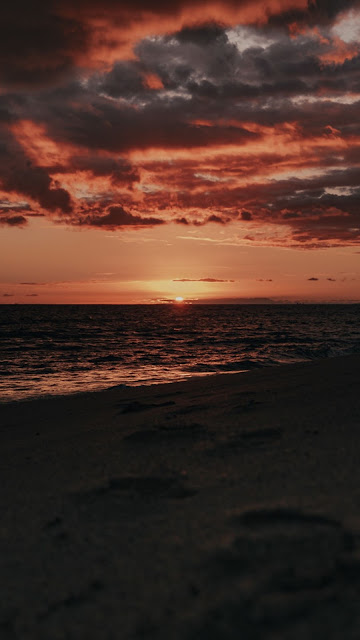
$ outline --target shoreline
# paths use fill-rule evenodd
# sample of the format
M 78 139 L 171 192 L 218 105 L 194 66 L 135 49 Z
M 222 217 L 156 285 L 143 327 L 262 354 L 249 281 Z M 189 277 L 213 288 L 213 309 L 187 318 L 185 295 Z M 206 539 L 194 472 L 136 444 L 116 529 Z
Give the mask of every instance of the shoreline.
M 244 374 L 222 374 L 145 387 L 110 388 L 102 391 L 0 404 L 2 462 L 0 466 L 0 571 L 1 579 L 0 631 L 4 640 L 90 639 L 210 640 L 229 640 L 242 636 L 244 640 L 305 639 L 350 640 L 360 634 L 359 594 L 360 590 L 360 399 L 359 395 L 360 355 L 352 355 L 250 371 Z
M 249 369 L 242 369 L 231 371 L 220 371 L 191 373 L 177 380 L 169 380 L 157 382 L 143 382 L 136 384 L 119 383 L 114 385 L 87 390 L 71 391 L 63 393 L 49 393 L 10 399 L 0 397 L 0 407 L 19 403 L 46 400 L 53 398 L 65 398 L 86 395 L 90 393 L 98 394 L 113 390 L 132 389 L 141 389 L 156 388 L 163 385 L 181 384 L 193 381 L 199 379 L 227 376 L 246 375 L 255 371 L 274 370 L 286 367 L 295 367 L 300 365 L 316 363 L 331 360 L 360 356 L 356 353 L 342 355 L 333 355 L 326 357 L 302 360 L 296 360 L 289 362 L 284 362 L 268 364 L 263 365 L 254 363 L 253 367 Z

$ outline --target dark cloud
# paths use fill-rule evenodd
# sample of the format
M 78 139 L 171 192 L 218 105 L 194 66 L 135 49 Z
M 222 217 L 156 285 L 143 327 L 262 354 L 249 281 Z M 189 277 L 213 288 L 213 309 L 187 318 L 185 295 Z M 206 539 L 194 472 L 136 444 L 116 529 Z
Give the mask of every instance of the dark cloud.
M 256 111 L 266 117 L 268 109 L 264 109 L 264 101 L 287 98 L 299 95 L 310 95 L 325 90 L 337 92 L 347 90 L 355 91 L 358 86 L 359 59 L 356 55 L 335 64 L 324 66 L 321 56 L 330 53 L 336 48 L 332 36 L 326 33 L 322 39 L 311 34 L 304 34 L 295 39 L 286 34 L 269 34 L 275 37 L 275 42 L 269 41 L 267 46 L 250 46 L 240 51 L 229 38 L 225 29 L 217 25 L 200 28 L 185 29 L 173 36 L 145 40 L 138 45 L 136 50 L 142 64 L 146 65 L 158 74 L 167 89 L 186 91 L 196 98 L 209 100 L 211 109 L 216 101 L 221 102 L 226 114 L 231 110 L 235 113 L 233 101 L 238 98 L 242 104 L 236 104 L 236 110 L 240 105 L 240 114 L 246 105 L 246 101 L 251 101 L 247 106 L 255 111 L 252 117 L 257 117 Z M 249 29 L 242 34 L 244 38 L 253 36 L 255 32 Z M 259 104 L 254 104 L 254 100 L 260 100 Z
M 80 220 L 78 224 L 90 227 L 113 229 L 124 227 L 136 227 L 155 226 L 164 224 L 164 221 L 158 218 L 150 217 L 142 217 L 138 215 L 134 215 L 128 212 L 121 206 L 111 206 L 105 215 L 88 215 Z
M 190 279 L 186 278 L 178 279 L 174 279 L 173 282 L 197 282 L 216 283 L 231 283 L 235 282 L 234 280 L 230 280 L 222 279 L 207 277 L 208 278 Z
M 58 2 L 54 0 L 15 0 L 10 3 L 2 2 L 0 10 L 0 81 L 11 86 L 27 86 L 36 87 L 63 82 L 64 78 L 75 75 L 78 63 L 85 67 L 87 60 L 92 58 L 97 47 L 102 46 L 104 56 L 120 43 L 125 43 L 133 25 L 167 17 L 175 18 L 187 14 L 190 22 L 193 9 L 203 16 L 204 21 L 213 19 L 213 6 L 203 0 L 177 0 L 172 2 L 139 0 L 128 3 L 117 0 L 79 0 L 75 3 L 65 0 Z M 260 15 L 267 18 L 271 28 L 285 26 L 293 23 L 304 24 L 330 24 L 340 12 L 358 4 L 355 0 L 309 0 L 307 8 L 299 10 L 291 0 L 286 3 L 283 11 L 279 11 L 279 4 L 270 1 L 264 2 L 258 0 L 250 4 L 254 13 L 253 23 L 257 22 Z M 176 36 L 179 44 L 206 46 L 217 45 L 223 37 L 217 25 L 208 24 L 204 27 L 184 27 Z M 247 9 L 248 19 L 252 23 L 248 0 L 224 0 L 222 6 L 226 15 L 234 14 L 243 6 Z M 116 35 L 112 33 L 113 28 L 117 29 Z
M 320 279 L 316 277 L 311 277 L 307 279 L 309 280 L 307 281 L 317 281 Z
M 13 202 L 6 200 L 0 200 L 0 225 L 17 226 L 22 227 L 27 224 L 27 217 L 21 214 L 26 213 L 28 216 L 31 212 L 31 208 L 28 204 L 24 203 L 19 203 Z
M 140 61 L 125 61 L 115 64 L 108 74 L 99 75 L 86 88 L 75 85 L 48 93 L 38 103 L 29 106 L 39 123 L 45 122 L 50 135 L 60 143 L 65 141 L 91 151 L 89 157 L 79 155 L 73 159 L 74 169 L 93 170 L 94 175 L 110 175 L 115 183 L 136 182 L 139 177 L 135 169 L 111 166 L 111 158 L 95 160 L 97 152 L 125 153 L 133 149 L 163 148 L 184 149 L 222 145 L 244 145 L 262 136 L 242 126 L 229 124 L 233 119 L 265 126 L 277 126 L 289 121 L 297 123 L 296 136 L 305 138 L 319 134 L 326 138 L 335 136 L 334 129 L 344 136 L 354 136 L 360 129 L 358 122 L 359 104 L 339 104 L 329 101 L 320 109 L 307 102 L 302 105 L 289 101 L 290 96 L 311 95 L 331 90 L 332 84 L 337 91 L 355 91 L 360 67 L 360 55 L 339 65 L 324 67 L 318 55 L 329 47 L 313 37 L 303 36 L 295 40 L 283 35 L 277 42 L 265 48 L 250 47 L 241 53 L 230 41 L 224 30 L 217 25 L 194 29 L 186 29 L 174 35 L 142 42 L 137 48 Z M 168 94 L 162 98 L 144 86 L 142 73 L 147 69 L 160 77 Z M 114 98 L 123 98 L 122 102 L 114 102 Z M 100 88 L 105 94 L 99 95 Z
M 89 43 L 89 36 L 85 24 L 75 19 L 60 14 L 57 4 L 52 0 L 34 0 L 30 3 L 24 0 L 14 0 L 9 3 L 1 3 L 0 10 L 0 81 L 6 85 L 17 86 L 39 86 L 53 82 L 63 78 L 73 69 L 74 59 L 78 53 L 86 51 Z
M 7 298 L 12 297 L 14 297 L 14 294 L 11 294 L 5 293 L 4 292 L 3 297 Z
M 262 7 L 268 23 L 259 25 L 255 9 L 251 26 L 237 25 L 234 31 L 213 21 L 202 0 L 177 0 L 173 3 L 138 1 L 131 4 L 111 0 L 70 3 L 38 0 L 33 3 L 16 0 L 10 5 L 1 7 L 0 80 L 3 90 L 0 99 L 0 185 L 3 192 L 29 198 L 28 210 L 0 204 L 0 224 L 23 226 L 28 215 L 61 215 L 62 220 L 77 226 L 109 228 L 156 226 L 171 221 L 184 226 L 223 225 L 236 221 L 251 222 L 251 239 L 255 242 L 261 226 L 282 226 L 287 242 L 310 247 L 328 243 L 355 244 L 360 239 L 360 153 L 356 142 L 360 134 L 358 94 L 360 90 L 360 51 L 357 43 L 339 43 L 330 28 L 341 12 L 360 3 L 332 0 L 309 1 L 305 10 L 298 10 L 290 0 L 282 13 L 264 3 L 252 3 L 252 7 Z M 182 15 L 192 7 L 204 7 L 204 24 L 184 24 L 182 18 L 172 32 L 168 28 L 137 43 L 131 59 L 106 58 L 106 52 L 122 46 L 135 22 L 161 16 Z M 43 133 L 39 153 L 29 151 L 13 125 L 33 121 Z M 104 54 L 104 65 L 91 67 L 97 46 Z M 181 151 L 188 159 L 166 160 L 168 150 Z M 223 5 L 229 12 L 249 3 L 230 0 Z M 157 149 L 164 159 L 150 162 L 145 156 Z M 255 141 L 259 152 L 246 154 Z M 80 190 L 77 184 L 88 181 L 88 189 Z M 153 87 L 148 81 L 149 76 L 159 79 Z M 100 25 L 101 19 L 108 27 L 108 35 Z M 209 156 L 217 150 L 216 162 Z M 35 202 L 40 212 L 30 210 Z M 305 24 L 318 29 L 304 29 Z
M 233 208 L 234 203 L 245 206 L 247 212 L 251 214 L 252 223 L 258 225 L 270 223 L 289 226 L 293 231 L 294 237 L 301 244 L 307 242 L 313 237 L 321 241 L 336 239 L 343 243 L 356 243 L 360 238 L 360 188 L 356 186 L 359 182 L 359 169 L 352 168 L 343 170 L 333 170 L 320 176 L 304 179 L 293 177 L 283 180 L 273 180 L 266 182 L 225 189 L 217 184 L 207 193 L 177 194 L 177 204 L 179 208 L 193 208 L 199 213 L 215 207 L 226 212 L 226 215 L 208 217 L 195 223 L 200 225 L 213 220 L 225 225 L 230 221 L 238 218 L 237 208 Z M 189 224 L 195 224 L 193 220 L 186 219 Z M 335 188 L 339 193 L 332 193 Z M 234 211 L 229 215 L 232 207 Z
M 206 222 L 209 223 L 214 223 L 223 225 L 230 221 L 229 220 L 219 215 L 213 214 L 207 218 Z
M 205 225 L 209 223 L 213 223 L 217 224 L 224 225 L 228 224 L 232 219 L 228 217 L 223 217 L 219 215 L 213 214 L 205 218 L 201 220 L 201 219 L 192 218 L 190 219 L 183 217 L 179 218 L 175 218 L 174 222 L 181 225 L 188 226 L 190 225 L 199 227 Z M 206 208 L 208 207 L 203 207 Z
M 130 162 L 123 158 L 117 158 L 95 155 L 86 155 L 82 156 L 73 156 L 70 160 L 68 165 L 48 167 L 48 170 L 57 173 L 70 173 L 78 171 L 84 171 L 89 172 L 96 177 L 108 177 L 114 185 L 123 185 L 131 187 L 134 183 L 139 182 L 140 178 L 139 172 L 137 168 L 133 166 Z
M 328 277 L 330 278 L 327 278 L 327 280 L 331 282 L 335 282 L 337 280 L 333 278 Z
M 194 44 L 201 47 L 206 47 L 215 45 L 219 42 L 227 42 L 227 38 L 224 32 L 224 27 L 216 23 L 212 22 L 213 23 L 204 24 L 200 26 L 185 27 L 180 31 L 175 34 L 175 37 L 179 43 L 186 43 Z
M 252 216 L 251 212 L 244 210 L 241 213 L 241 219 L 245 221 L 249 221 L 252 220 Z
M 137 98 L 146 92 L 144 81 L 144 77 L 142 73 L 142 66 L 136 61 L 116 62 L 110 72 L 103 77 L 99 76 L 97 89 L 114 98 L 125 98 L 132 100 Z
M 69 213 L 71 210 L 71 199 L 69 193 L 64 189 L 57 186 L 44 168 L 33 164 L 26 154 L 21 146 L 10 131 L 3 128 L 0 132 L 1 136 L 0 145 L 0 184 L 5 191 L 24 195 L 35 201 L 48 212 L 52 212 L 59 211 L 63 213 Z
M 277 14 L 270 16 L 269 21 L 269 26 L 289 26 L 295 23 L 299 26 L 306 25 L 314 26 L 315 25 L 326 25 L 334 21 L 338 14 L 358 4 L 357 0 L 308 0 L 306 9 L 289 9 Z
M 257 138 L 257 134 L 249 131 L 242 127 L 226 126 L 205 126 L 188 121 L 187 114 L 183 112 L 183 105 L 174 103 L 171 110 L 168 105 L 150 105 L 138 110 L 126 105 L 116 105 L 109 101 L 94 98 L 93 106 L 90 110 L 85 103 L 75 107 L 65 104 L 60 116 L 52 118 L 52 113 L 46 115 L 51 134 L 55 139 L 62 140 L 93 150 L 100 150 L 118 153 L 135 149 L 158 148 L 175 148 L 173 149 L 204 147 L 222 144 L 242 144 Z
M 6 214 L 0 213 L 0 225 L 16 226 L 21 227 L 25 226 L 27 224 L 27 220 L 24 216 L 20 215 L 16 215 Z

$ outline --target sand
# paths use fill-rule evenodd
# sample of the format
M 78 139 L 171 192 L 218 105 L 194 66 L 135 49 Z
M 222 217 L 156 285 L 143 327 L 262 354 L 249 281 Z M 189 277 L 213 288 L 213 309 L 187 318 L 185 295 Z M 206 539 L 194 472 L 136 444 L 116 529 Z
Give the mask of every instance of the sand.
M 115 639 L 219 640 L 360 639 L 360 393 L 360 356 L 351 356 L 230 375 L 212 376 L 177 383 L 20 402 L 0 406 L 1 429 L 0 528 L 0 640 Z

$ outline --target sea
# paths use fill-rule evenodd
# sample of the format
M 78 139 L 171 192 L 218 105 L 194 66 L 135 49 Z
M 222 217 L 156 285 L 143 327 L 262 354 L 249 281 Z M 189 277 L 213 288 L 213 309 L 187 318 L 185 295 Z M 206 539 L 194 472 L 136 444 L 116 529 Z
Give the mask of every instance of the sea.
M 0 402 L 18 401 L 36 397 L 98 390 L 115 386 L 138 386 L 179 381 L 191 377 L 230 372 L 244 372 L 252 369 L 332 357 L 360 352 L 360 304 L 328 304 L 210 305 L 166 304 L 160 305 L 0 305 Z

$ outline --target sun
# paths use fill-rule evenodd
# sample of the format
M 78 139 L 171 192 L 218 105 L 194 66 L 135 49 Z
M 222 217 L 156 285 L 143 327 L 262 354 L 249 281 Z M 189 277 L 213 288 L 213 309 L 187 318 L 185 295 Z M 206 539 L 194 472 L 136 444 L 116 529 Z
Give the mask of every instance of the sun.
M 175 302 L 178 303 L 182 303 L 184 300 L 184 298 L 180 296 L 178 296 L 175 298 Z

